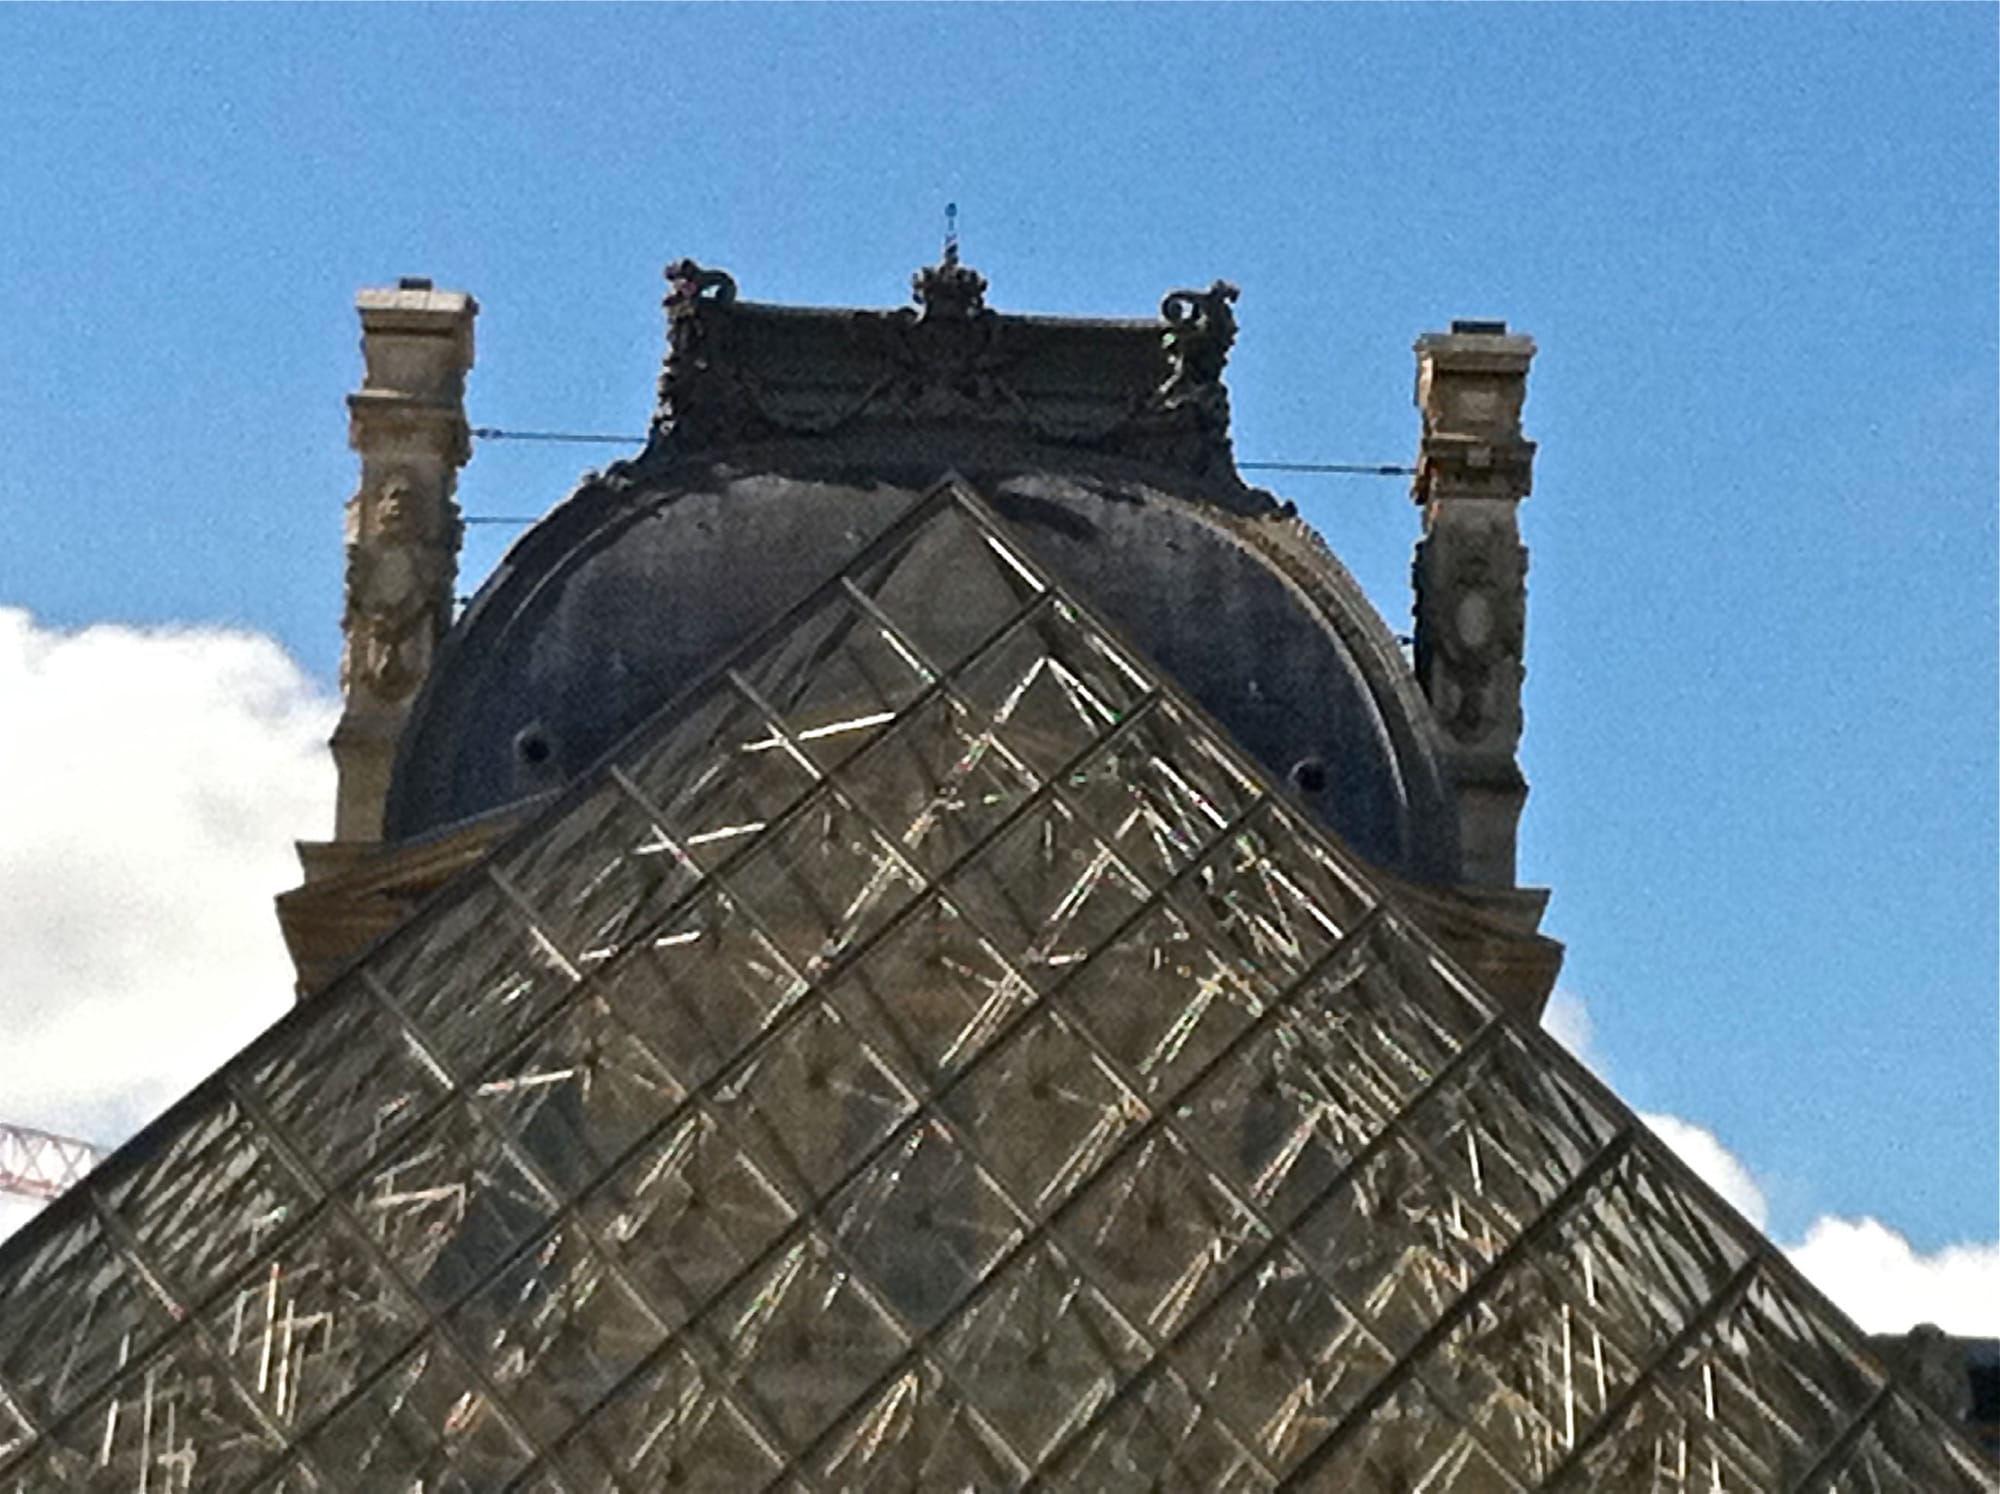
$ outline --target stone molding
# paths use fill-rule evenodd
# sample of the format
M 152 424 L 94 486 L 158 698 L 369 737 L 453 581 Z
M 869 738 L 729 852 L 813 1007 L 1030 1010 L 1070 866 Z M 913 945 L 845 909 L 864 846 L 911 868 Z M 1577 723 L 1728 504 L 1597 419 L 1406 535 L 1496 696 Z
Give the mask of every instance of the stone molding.
M 1516 758 L 1523 728 L 1521 695 L 1524 678 L 1527 552 L 1520 540 L 1516 508 L 1531 490 L 1535 445 L 1521 433 L 1527 374 L 1535 349 L 1531 338 L 1507 333 L 1504 323 L 1454 322 L 1452 331 L 1418 338 L 1416 399 L 1423 429 L 1412 497 L 1423 507 L 1423 533 L 1413 559 L 1415 671 L 1441 733 L 1448 771 L 1458 792 L 1465 879 L 1476 886 L 1511 887 L 1515 884 L 1518 820 L 1528 792 Z
M 435 290 L 426 280 L 406 279 L 394 288 L 364 289 L 356 296 L 364 366 L 363 386 L 348 397 L 350 446 L 361 456 L 361 479 L 345 513 L 346 557 L 340 677 L 345 709 L 331 742 L 338 772 L 335 839 L 341 843 L 379 841 L 391 764 L 411 704 L 451 623 L 463 526 L 455 498 L 456 472 L 470 457 L 470 433 L 464 410 L 465 375 L 473 363 L 474 298 L 461 292 Z

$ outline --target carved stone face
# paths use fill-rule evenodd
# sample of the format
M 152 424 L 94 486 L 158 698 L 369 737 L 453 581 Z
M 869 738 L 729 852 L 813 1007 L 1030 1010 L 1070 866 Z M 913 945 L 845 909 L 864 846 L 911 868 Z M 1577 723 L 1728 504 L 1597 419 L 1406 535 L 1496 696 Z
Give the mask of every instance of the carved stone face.
M 415 537 L 414 529 L 415 517 L 411 506 L 412 488 L 405 479 L 395 478 L 385 484 L 378 501 L 376 512 L 377 532 L 382 538 L 394 540 L 407 540 Z

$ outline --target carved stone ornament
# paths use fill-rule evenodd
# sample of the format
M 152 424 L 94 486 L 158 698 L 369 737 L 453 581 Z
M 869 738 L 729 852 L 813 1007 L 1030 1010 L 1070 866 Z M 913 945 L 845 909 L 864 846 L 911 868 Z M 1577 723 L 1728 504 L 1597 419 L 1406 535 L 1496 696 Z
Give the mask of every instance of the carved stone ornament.
M 1172 403 L 1220 386 L 1222 374 L 1237 334 L 1237 321 L 1231 305 L 1241 296 L 1236 286 L 1217 279 L 1207 291 L 1175 290 L 1162 299 L 1161 316 L 1167 327 L 1161 339 L 1173 372 L 1160 392 L 1164 403 Z
M 1442 727 L 1464 746 L 1512 751 L 1521 733 L 1519 694 L 1523 676 L 1526 552 L 1506 525 L 1497 523 L 1438 527 L 1419 542 L 1414 568 L 1417 599 L 1416 670 Z
M 1235 287 L 1219 280 L 1206 290 L 1177 290 L 1164 299 L 1160 324 L 1003 316 L 986 305 L 987 278 L 960 260 L 955 240 L 948 240 L 939 262 L 912 275 L 912 306 L 888 311 L 770 307 L 737 300 L 734 280 L 685 258 L 667 267 L 669 344 L 652 431 L 655 445 L 682 454 L 765 443 L 837 438 L 850 456 L 875 433 L 902 442 L 911 426 L 975 431 L 990 453 L 1007 441 L 1088 451 L 1180 468 L 1234 490 L 1244 490 L 1229 448 L 1227 395 L 1220 378 L 1236 335 Z
M 947 244 L 940 264 L 921 269 L 912 276 L 912 297 L 919 309 L 906 308 L 885 317 L 863 317 L 855 324 L 862 343 L 895 367 L 895 375 L 878 387 L 869 403 L 870 413 L 903 420 L 986 419 L 997 411 L 1011 415 L 1023 403 L 1001 380 L 1000 318 L 984 305 L 987 278 L 960 262 L 956 243 Z
M 940 264 L 919 269 L 912 277 L 912 296 L 921 308 L 923 320 L 966 320 L 975 316 L 990 315 L 983 302 L 988 280 L 971 267 L 961 264 L 957 244 L 947 243 Z
M 401 476 L 389 478 L 372 498 L 362 497 L 362 533 L 348 548 L 341 685 L 351 702 L 357 695 L 392 704 L 409 696 L 427 675 L 435 649 L 449 622 L 457 536 L 436 529 L 455 530 L 455 522 L 425 526 L 414 486 Z
M 717 376 L 726 379 L 729 366 L 724 319 L 708 313 L 733 305 L 738 294 L 735 279 L 725 271 L 705 267 L 685 257 L 667 265 L 663 273 L 670 289 L 663 301 L 668 323 L 668 352 L 661 369 L 654 432 L 676 423 L 700 423 L 703 405 L 713 406 L 723 392 L 712 387 Z

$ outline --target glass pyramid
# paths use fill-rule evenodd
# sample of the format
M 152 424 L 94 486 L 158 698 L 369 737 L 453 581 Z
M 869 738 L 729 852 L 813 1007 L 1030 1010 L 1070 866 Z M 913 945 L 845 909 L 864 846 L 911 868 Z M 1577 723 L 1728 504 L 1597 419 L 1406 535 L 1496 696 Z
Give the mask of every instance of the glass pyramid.
M 1885 1380 L 1854 1329 L 1565 1053 L 1507 1020 L 1164 681 L 1019 555 L 977 499 L 952 482 L 311 1003 L 289 1015 L 0 1251 L 0 1490 L 194 1491 L 1115 1490 L 1979 1490 L 1985 1466 L 1934 1413 Z

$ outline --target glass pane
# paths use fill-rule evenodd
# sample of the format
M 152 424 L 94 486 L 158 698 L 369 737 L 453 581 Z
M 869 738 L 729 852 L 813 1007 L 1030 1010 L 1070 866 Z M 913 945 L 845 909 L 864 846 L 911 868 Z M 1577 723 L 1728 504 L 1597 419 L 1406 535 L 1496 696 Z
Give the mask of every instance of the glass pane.
M 1168 896 L 1204 942 L 1249 970 L 1257 970 L 1273 989 L 1281 989 L 1317 968 L 1356 924 L 1363 911 L 1359 906 L 1327 906 L 1300 869 L 1313 864 L 1290 837 L 1275 832 L 1284 825 L 1279 808 L 1267 804 L 1211 854 L 1198 870 L 1175 885 Z
M 1056 971 L 1077 963 L 1135 913 L 1146 899 L 1147 891 L 1116 863 L 1112 853 L 1061 804 L 1044 799 L 998 836 L 973 863 L 952 878 L 945 891 L 951 903 L 1025 973 Z
M 737 673 L 743 688 L 775 712 L 793 743 L 822 769 L 830 768 L 866 745 L 885 730 L 891 719 L 937 679 L 904 641 L 864 608 L 834 600 L 809 633 L 780 645 L 766 665 Z M 780 733 L 767 731 L 768 750 L 779 750 Z
M 1493 1463 L 1464 1428 L 1451 1420 L 1419 1385 L 1405 1384 L 1361 1421 L 1329 1437 L 1313 1450 L 1304 1468 L 1295 1472 L 1299 1489 L 1321 1494 L 1405 1494 L 1420 1490 L 1450 1490 L 1454 1494 L 1516 1494 L 1522 1486 Z M 1651 1487 L 1640 1483 L 1600 1487 L 1639 1490 Z
M 731 893 L 798 972 L 811 978 L 841 958 L 917 895 L 921 884 L 899 856 L 858 813 L 831 794 L 824 794 L 770 833 L 723 875 Z
M 1095 1489 L 1130 1488 L 1235 1491 L 1269 1490 L 1273 1481 L 1262 1465 L 1198 1399 L 1172 1370 L 1154 1369 L 1136 1387 L 1104 1410 L 1056 1463 L 1057 1478 L 1070 1487 Z
M 594 989 L 683 1089 L 702 1085 L 739 1056 L 808 989 L 787 961 L 719 890 L 708 890 L 676 914 L 632 957 L 597 978 Z
M 686 1353 L 676 1348 L 626 1383 L 583 1428 L 561 1457 L 572 1488 L 586 1490 L 610 1489 L 614 1476 L 623 1490 L 686 1490 L 712 1494 L 736 1494 L 765 1487 L 779 1468 L 779 1453 Z
M 1035 997 L 1031 988 L 1003 962 L 995 950 L 948 904 L 936 897 L 907 917 L 834 978 L 826 998 L 881 1057 L 911 1080 L 937 1082 L 973 1059 Z
M 1019 1487 L 1027 1473 L 1009 1449 L 986 1432 L 954 1387 L 936 1367 L 924 1362 L 899 1375 L 830 1439 L 817 1471 L 826 1487 L 857 1491 L 980 1490 Z
M 1206 1168 L 1172 1138 L 1155 1134 L 1125 1152 L 1057 1222 L 1063 1244 L 1128 1319 L 1156 1338 L 1171 1334 L 1225 1286 L 1246 1255 L 1268 1242 L 1256 1222 L 1217 1184 Z
M 1034 617 L 1008 633 L 965 667 L 952 686 L 977 719 L 991 721 L 1010 750 L 1044 778 L 1080 757 L 1127 714 L 1146 692 L 1143 677 L 1127 669 L 1112 650 L 1079 626 L 1068 608 L 1052 598 Z
M 185 1336 L 161 1355 L 135 1367 L 112 1392 L 54 1434 L 72 1456 L 71 1466 L 80 1476 L 72 1486 L 98 1490 L 228 1490 L 248 1487 L 254 1476 L 284 1449 L 215 1366 Z
M 379 1371 L 384 1364 L 407 1347 L 424 1326 L 423 1314 L 407 1293 L 384 1273 L 369 1250 L 331 1212 L 322 1214 L 216 1302 L 203 1318 L 211 1343 L 269 1419 L 285 1427 L 308 1426 Z
M 963 855 L 1031 793 L 1038 781 L 999 741 L 989 724 L 949 697 L 926 701 L 838 774 L 843 792 L 874 816 L 895 843 L 928 875 L 936 876 Z
M 351 1188 L 351 1208 L 403 1277 L 433 1306 L 446 1305 L 473 1287 L 551 1219 L 554 1203 L 463 1104 L 454 1104 L 445 1115 L 370 1168 Z
M 1636 1148 L 1592 1189 L 1540 1248 L 1550 1270 L 1573 1285 L 1572 1299 L 1631 1352 L 1646 1357 L 1671 1338 L 1721 1291 L 1748 1258 L 1748 1249 L 1702 1199 L 1653 1166 Z
M 1051 1244 L 1039 1243 L 1011 1259 L 991 1284 L 939 1334 L 936 1352 L 986 1420 L 1023 1463 L 1034 1465 L 1091 1418 L 1143 1361 L 1145 1344 L 1106 1302 L 1083 1283 L 1075 1267 Z
M 510 1134 L 561 1198 L 569 1198 L 601 1176 L 633 1143 L 668 1118 L 687 1094 L 649 1049 L 618 1022 L 605 999 L 588 991 L 512 1062 L 472 1089 L 476 1106 Z
M 561 1230 L 485 1283 L 453 1311 L 447 1325 L 454 1340 L 507 1399 L 530 1436 L 545 1442 L 558 1436 L 599 1401 L 666 1338 L 666 1325 L 610 1273 L 575 1229 Z
M 795 1215 L 776 1186 L 718 1131 L 711 1117 L 697 1114 L 684 1117 L 662 1136 L 646 1145 L 604 1185 L 583 1200 L 581 1214 L 647 1300 L 652 1311 L 671 1325 L 694 1313 L 743 1274 L 791 1225 Z
M 361 1167 L 443 1098 L 446 1081 L 368 1001 L 355 976 L 321 996 L 308 1021 L 282 1028 L 265 1051 L 252 1050 L 245 1088 L 261 1102 L 288 1141 L 328 1185 Z
M 765 1174 L 796 1197 L 819 1198 L 835 1189 L 864 1156 L 914 1111 L 914 1101 L 888 1068 L 869 1052 L 831 1009 L 816 1003 L 768 1045 L 748 1068 L 715 1097 L 715 1116 L 733 1140 L 745 1149 Z
M 1295 1224 L 1292 1237 L 1300 1253 L 1369 1332 L 1399 1356 L 1411 1349 L 1435 1320 L 1458 1299 L 1507 1242 L 1469 1217 L 1463 1202 L 1406 1143 L 1391 1140 L 1344 1177 L 1333 1193 Z
M 495 872 L 522 895 L 553 942 L 585 971 L 599 965 L 657 919 L 698 881 L 699 873 L 650 814 L 615 783 L 604 786 L 518 850 L 505 853 L 494 862 Z
M 1231 1059 L 1202 1079 L 1173 1109 L 1178 1128 L 1205 1140 L 1209 1156 L 1232 1177 L 1250 1199 L 1279 1223 L 1287 1223 L 1327 1193 L 1367 1142 L 1390 1123 L 1394 1101 L 1374 1086 L 1353 1084 L 1354 1074 L 1338 1060 L 1346 1053 L 1349 1026 L 1309 1010 L 1256 1036 Z
M 1432 1391 L 1458 1408 L 1480 1433 L 1482 1447 L 1531 1484 L 1547 1478 L 1577 1445 L 1579 1436 L 1634 1379 L 1635 1365 L 1564 1302 L 1552 1279 L 1522 1262 L 1483 1288 L 1476 1311 L 1461 1317 L 1417 1369 Z
M 1388 1355 L 1289 1252 L 1276 1252 L 1251 1268 L 1171 1350 L 1172 1361 L 1186 1382 L 1237 1429 L 1246 1444 L 1274 1473 L 1281 1473 L 1327 1434 L 1393 1366 Z
M 98 1222 L 87 1212 L 77 1209 L 60 1227 L 38 1229 L 31 1248 L 10 1252 L 5 1275 L 0 1278 L 0 1376 L 27 1415 L 46 1426 L 100 1387 L 108 1377 L 162 1337 L 174 1325 L 168 1311 L 106 1239 Z
M 1199 941 L 1185 920 L 1168 908 L 1157 907 L 1116 937 L 1063 985 L 1054 1000 L 1100 1044 L 1115 1065 L 1149 1097 L 1174 1094 L 1259 1016 L 1270 991 L 1266 984 Z
M 573 990 L 574 976 L 564 957 L 539 932 L 530 928 L 497 887 L 489 883 L 467 891 L 433 914 L 421 938 L 401 940 L 370 960 L 364 973 L 411 1022 L 423 1042 L 456 1080 L 463 1082 L 518 1038 Z
M 425 1494 L 480 1494 L 506 1485 L 529 1461 L 528 1450 L 472 1380 L 462 1363 L 438 1342 L 432 1340 L 397 1364 L 310 1440 L 308 1449 L 320 1466 L 339 1470 L 355 1489 L 423 1490 Z
M 1255 786 L 1221 757 L 1206 734 L 1196 735 L 1184 712 L 1167 702 L 1158 703 L 1060 781 L 1064 794 L 1139 875 L 1157 885 L 1195 861 L 1228 824 L 1244 813 L 1259 798 Z
M 913 1127 L 828 1204 L 826 1219 L 830 1234 L 865 1275 L 872 1290 L 913 1330 L 922 1332 L 977 1284 L 998 1258 L 1020 1238 L 1022 1228 L 1000 1194 L 944 1130 L 934 1122 Z
M 706 872 L 728 858 L 817 784 L 818 772 L 774 738 L 763 712 L 731 689 L 707 700 L 674 739 L 701 730 L 685 755 L 660 749 L 631 768 L 629 778 L 682 849 Z
M 790 1449 L 796 1452 L 846 1412 L 906 1347 L 904 1339 L 874 1300 L 819 1242 L 806 1240 L 789 1247 L 718 1304 L 707 1325 L 724 1347 L 749 1396 L 780 1432 Z
M 159 1272 L 184 1305 L 195 1302 L 257 1255 L 271 1236 L 296 1221 L 310 1200 L 306 1190 L 270 1156 L 263 1141 L 233 1102 L 222 1100 L 189 1120 L 181 1132 L 165 1141 L 143 1164 L 111 1182 L 104 1190 L 106 1205 L 131 1229 L 142 1259 Z
M 957 506 L 945 506 L 924 517 L 905 537 L 892 555 L 854 580 L 859 589 L 869 595 L 915 652 L 930 665 L 944 671 L 952 668 L 1038 593 L 1037 585 L 993 547 L 981 529 Z
M 1020 1206 L 1036 1217 L 1046 1217 L 1104 1165 L 1126 1134 L 1145 1117 L 1142 1109 L 1060 1017 L 1045 1013 L 1025 1026 L 945 1096 L 940 1107 L 976 1149 L 982 1161 Z

